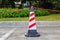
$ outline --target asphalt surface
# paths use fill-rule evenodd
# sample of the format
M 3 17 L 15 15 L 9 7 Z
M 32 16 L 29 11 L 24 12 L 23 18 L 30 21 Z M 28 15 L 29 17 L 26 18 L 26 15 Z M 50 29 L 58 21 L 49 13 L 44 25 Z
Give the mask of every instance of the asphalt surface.
M 12 29 L 12 28 L 5 27 L 7 28 L 3 27 L 0 27 L 0 37 L 1 37 L 5 34 Z
M 60 40 L 60 27 L 39 27 L 37 28 L 37 31 L 41 36 L 40 37 L 25 37 L 25 35 L 27 33 L 28 29 L 24 27 L 16 27 L 16 30 L 6 40 Z M 0 27 L 0 39 L 2 36 L 5 35 L 7 32 L 9 32 L 11 29 L 14 29 L 10 27 Z M 14 27 L 15 28 L 15 27 Z

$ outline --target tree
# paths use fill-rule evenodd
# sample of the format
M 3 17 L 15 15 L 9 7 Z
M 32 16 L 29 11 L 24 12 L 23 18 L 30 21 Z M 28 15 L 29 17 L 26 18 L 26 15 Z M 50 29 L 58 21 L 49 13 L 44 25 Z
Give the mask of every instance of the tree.
M 2 0 L 1 7 L 4 7 L 5 3 L 5 0 Z
M 9 5 L 13 6 L 11 7 L 14 8 L 15 8 L 15 5 L 14 0 L 7 0 L 9 1 Z

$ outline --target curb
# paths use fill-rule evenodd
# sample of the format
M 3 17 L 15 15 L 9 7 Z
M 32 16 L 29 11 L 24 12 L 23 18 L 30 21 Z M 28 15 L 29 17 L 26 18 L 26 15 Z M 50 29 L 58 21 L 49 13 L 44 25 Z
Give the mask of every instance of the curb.
M 0 27 L 28 27 L 28 23 L 29 25 L 28 21 L 1 21 L 0 23 Z M 53 27 L 60 26 L 60 21 L 36 21 L 37 25 L 37 27 L 47 27 L 45 26 L 50 27 L 52 26 Z

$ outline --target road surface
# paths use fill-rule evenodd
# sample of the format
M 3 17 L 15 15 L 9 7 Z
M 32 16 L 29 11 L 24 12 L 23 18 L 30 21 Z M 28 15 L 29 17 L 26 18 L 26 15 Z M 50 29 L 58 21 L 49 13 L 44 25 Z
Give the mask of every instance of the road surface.
M 17 28 L 13 27 L 0 27 L 0 40 L 60 40 L 60 27 L 38 27 L 37 29 L 38 33 L 42 36 L 38 37 L 25 37 L 25 32 L 26 34 L 28 30 L 26 26 L 26 28 L 24 27 L 15 27 Z

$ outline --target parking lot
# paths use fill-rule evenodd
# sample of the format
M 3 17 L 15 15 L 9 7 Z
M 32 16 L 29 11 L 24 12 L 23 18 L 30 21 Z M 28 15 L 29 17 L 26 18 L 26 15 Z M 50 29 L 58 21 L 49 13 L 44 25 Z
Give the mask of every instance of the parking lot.
M 37 30 L 40 35 L 40 37 L 25 37 L 25 33 L 27 33 L 28 29 L 24 27 L 17 27 L 19 28 L 15 27 L 17 28 L 13 27 L 15 28 L 10 27 L 12 28 L 8 27 L 0 27 L 0 40 L 56 40 L 60 40 L 60 27 L 38 27 Z M 1 38 L 2 38 L 3 39 L 1 39 Z

